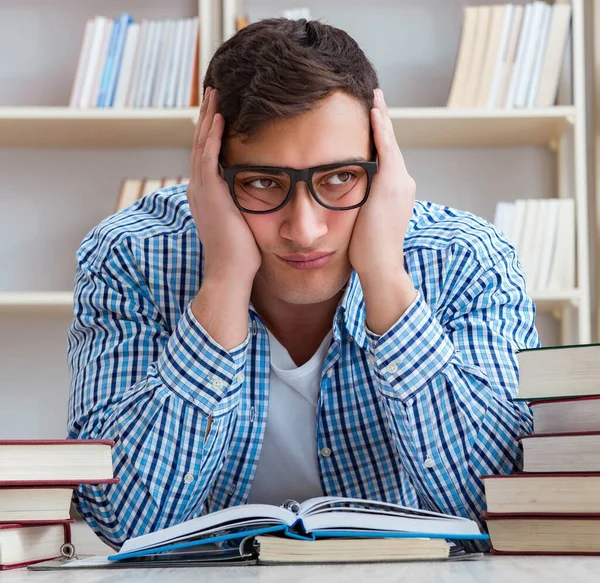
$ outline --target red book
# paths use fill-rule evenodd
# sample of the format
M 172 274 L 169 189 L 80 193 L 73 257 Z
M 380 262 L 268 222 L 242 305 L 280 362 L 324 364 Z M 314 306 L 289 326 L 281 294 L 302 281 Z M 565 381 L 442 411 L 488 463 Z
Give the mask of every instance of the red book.
M 536 401 L 529 403 L 533 416 L 534 433 L 562 433 L 592 431 L 600 431 L 600 396 L 569 398 L 541 401 Z
M 20 485 L 27 483 L 31 485 L 35 484 L 70 485 L 82 483 L 94 483 L 110 481 L 113 477 L 111 449 L 115 442 L 108 440 L 12 440 L 10 441 L 0 441 L 0 483 Z
M 510 475 L 487 475 L 481 476 L 484 484 L 487 509 L 488 513 L 533 514 L 555 514 L 600 513 L 600 473 L 576 473 L 570 474 L 548 473 L 522 473 Z
M 495 554 L 563 555 L 600 555 L 600 514 L 543 515 L 535 514 L 515 514 L 489 513 L 485 512 L 482 517 L 486 522 Z
M 546 473 L 558 472 L 563 473 L 590 473 L 600 472 L 600 431 L 596 432 L 579 432 L 544 434 L 532 434 L 519 438 L 523 446 L 523 472 Z
M 61 548 L 64 543 L 71 541 L 70 525 L 72 520 L 32 523 L 27 524 L 11 523 L 0 524 L 0 570 L 14 569 L 36 563 L 61 557 Z

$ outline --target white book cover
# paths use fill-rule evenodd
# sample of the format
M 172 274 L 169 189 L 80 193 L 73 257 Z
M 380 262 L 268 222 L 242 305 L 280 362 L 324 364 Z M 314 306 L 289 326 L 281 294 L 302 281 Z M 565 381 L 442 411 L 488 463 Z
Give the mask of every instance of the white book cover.
M 132 75 L 126 99 L 126 107 L 135 107 L 135 101 L 138 89 L 142 76 L 142 64 L 148 41 L 148 34 L 151 20 L 143 20 L 140 25 L 140 29 L 132 68 Z
M 78 107 L 82 88 L 86 70 L 89 65 L 89 59 L 91 47 L 93 40 L 96 21 L 93 19 L 88 19 L 85 26 L 84 33 L 73 85 L 69 103 L 69 107 Z
M 116 88 L 123 62 L 124 51 L 129 28 L 132 23 L 132 19 L 130 15 L 126 13 L 123 13 L 120 18 L 119 36 L 116 40 L 116 45 L 114 58 L 108 84 L 106 91 L 106 96 L 105 107 L 114 107 L 114 98 L 116 94 Z
M 516 250 L 518 256 L 521 257 L 522 247 L 522 243 L 524 236 L 524 231 L 527 207 L 527 201 L 524 199 L 519 199 L 515 201 L 514 223 L 511 232 L 511 240 Z
M 523 66 L 520 73 L 515 100 L 515 107 L 522 108 L 526 106 L 529 86 L 533 73 L 534 63 L 542 32 L 542 26 L 544 18 L 544 9 L 547 5 L 543 1 L 536 0 L 533 4 L 533 9 L 530 27 L 525 49 Z
M 502 77 L 495 105 L 495 107 L 502 108 L 506 107 L 507 100 L 510 82 L 515 63 L 518 42 L 521 31 L 523 16 L 523 5 L 515 5 L 514 12 L 511 28 L 509 42 L 507 50 L 506 58 L 503 64 Z
M 532 260 L 530 266 L 530 272 L 528 282 L 530 290 L 540 291 L 540 269 L 542 256 L 544 255 L 544 248 L 551 202 L 549 199 L 542 199 L 537 202 L 538 211 L 536 217 L 535 230 L 532 238 L 531 251 Z
M 552 107 L 555 103 L 562 67 L 565 57 L 571 19 L 571 13 L 572 9 L 570 4 L 563 4 L 561 3 L 552 5 L 552 14 L 550 26 L 549 36 L 540 78 L 540 84 L 536 104 L 537 107 Z
M 512 243 L 512 235 L 511 233 L 514 220 L 515 208 L 515 203 L 509 202 L 498 202 L 496 208 L 494 220 L 494 224 Z
M 177 33 L 175 39 L 176 43 L 175 47 L 174 58 L 171 74 L 169 81 L 167 95 L 166 106 L 171 108 L 176 106 L 176 99 L 179 74 L 183 61 L 184 55 L 185 35 L 187 24 L 187 20 L 183 19 L 177 22 Z
M 151 106 L 153 94 L 156 83 L 156 78 L 158 71 L 160 53 L 163 49 L 165 27 L 166 21 L 157 21 L 155 29 L 155 40 L 152 46 L 144 90 L 142 96 L 141 107 L 147 108 Z
M 465 6 L 463 13 L 463 23 L 460 42 L 450 91 L 447 104 L 448 108 L 456 108 L 463 107 L 464 103 L 464 93 L 468 78 L 473 51 L 476 30 L 477 28 L 478 10 L 476 6 Z
M 94 74 L 94 80 L 90 96 L 90 100 L 88 103 L 88 108 L 95 108 L 97 103 L 101 87 L 101 82 L 106 61 L 110 46 L 110 41 L 115 22 L 109 19 L 107 25 L 104 31 L 104 35 L 95 73 Z
M 544 232 L 543 250 L 540 259 L 539 273 L 537 284 L 537 289 L 542 291 L 548 289 L 550 278 L 550 272 L 556 246 L 559 208 L 559 199 L 547 199 L 548 207 Z
M 531 27 L 533 4 L 526 4 L 524 7 L 523 17 L 519 37 L 514 65 L 512 69 L 507 98 L 505 105 L 506 109 L 515 107 L 517 91 L 518 89 L 522 70 L 524 65 L 526 49 Z
M 121 67 L 117 83 L 114 103 L 113 107 L 118 108 L 123 108 L 126 104 L 126 100 L 132 77 L 135 54 L 139 37 L 140 27 L 139 23 L 131 23 L 127 30 L 127 34 Z
M 237 0 L 222 0 L 223 28 L 223 41 L 226 41 L 236 33 L 236 19 L 238 15 L 238 11 Z
M 152 96 L 152 107 L 156 108 L 160 108 L 164 107 L 164 93 L 166 85 L 166 79 L 168 75 L 168 69 L 172 45 L 172 40 L 175 28 L 175 21 L 172 19 L 167 19 L 165 24 L 162 48 L 160 52 L 158 68 L 155 86 Z
M 487 43 L 489 34 L 492 10 L 490 6 L 478 6 L 479 15 L 478 15 L 476 32 L 469 72 L 463 98 L 464 100 L 462 106 L 468 108 L 476 106 L 479 89 L 481 82 Z
M 187 59 L 186 69 L 184 72 L 184 86 L 181 107 L 189 107 L 191 102 L 192 83 L 194 78 L 195 57 L 198 49 L 199 38 L 198 37 L 199 32 L 198 19 L 194 18 L 190 22 L 191 32 L 191 38 L 189 52 Z
M 532 75 L 530 81 L 527 98 L 527 107 L 535 107 L 537 100 L 543 63 L 545 56 L 549 37 L 552 12 L 552 7 L 544 2 L 543 7 L 543 17 L 539 40 L 536 50 Z
M 492 5 L 490 13 L 490 19 L 488 27 L 488 31 L 482 64 L 482 68 L 481 75 L 477 89 L 475 106 L 479 108 L 486 107 L 488 103 L 494 74 L 494 68 L 500 48 L 504 17 L 509 5 Z
M 549 288 L 553 290 L 569 290 L 575 288 L 575 203 L 573 198 L 563 198 L 558 201 L 560 206 L 558 218 L 557 235 L 555 251 L 553 259 L 549 283 Z
M 182 56 L 177 76 L 175 102 L 175 107 L 183 107 L 187 97 L 184 94 L 186 81 L 185 77 L 191 52 L 193 48 L 193 24 L 191 19 L 186 19 L 185 22 L 183 44 Z
M 149 65 L 156 40 L 156 33 L 157 21 L 150 20 L 148 24 L 143 46 L 143 52 L 141 60 L 137 82 L 135 89 L 135 94 L 133 106 L 137 108 L 141 107 L 145 88 L 148 80 L 149 70 Z
M 507 59 L 510 39 L 516 6 L 509 3 L 509 5 L 504 6 L 502 27 L 499 45 L 496 53 L 489 94 L 486 105 L 489 109 L 497 107 L 498 97 Z
M 532 273 L 532 264 L 535 260 L 533 249 L 533 243 L 536 232 L 537 220 L 539 213 L 539 199 L 526 199 L 526 205 L 525 216 L 520 243 L 519 255 L 526 278 L 528 291 L 532 289 L 530 281 Z
M 106 28 L 109 22 L 107 18 L 97 15 L 94 19 L 94 35 L 91 43 L 88 63 L 86 68 L 79 101 L 78 108 L 87 108 L 90 101 L 99 60 Z
M 574 103 L 573 86 L 574 82 L 573 75 L 573 58 L 572 25 L 570 25 L 567 34 L 567 40 L 564 54 L 564 58 L 562 62 L 557 93 L 557 101 L 559 105 L 571 105 Z

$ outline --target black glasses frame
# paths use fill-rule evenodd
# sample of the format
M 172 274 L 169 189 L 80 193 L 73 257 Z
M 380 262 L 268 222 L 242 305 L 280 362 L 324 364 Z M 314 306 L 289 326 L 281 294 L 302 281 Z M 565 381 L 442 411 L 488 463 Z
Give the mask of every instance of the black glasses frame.
M 337 163 L 312 167 L 300 170 L 284 167 L 262 166 L 246 166 L 224 167 L 220 164 L 223 176 L 229 187 L 230 194 L 237 208 L 241 211 L 248 214 L 268 214 L 279 211 L 291 200 L 297 183 L 305 181 L 312 196 L 317 203 L 330 210 L 340 211 L 349 210 L 362 206 L 368 198 L 370 192 L 373 176 L 377 173 L 378 165 L 376 161 L 352 161 L 344 163 Z M 290 178 L 290 188 L 283 202 L 275 208 L 265 211 L 255 211 L 246 209 L 239 204 L 235 195 L 234 179 L 237 173 L 243 171 L 268 172 L 286 172 Z M 324 203 L 318 196 L 313 187 L 312 178 L 315 173 L 345 167 L 350 165 L 363 167 L 367 173 L 367 189 L 364 198 L 360 203 L 347 207 L 333 207 Z

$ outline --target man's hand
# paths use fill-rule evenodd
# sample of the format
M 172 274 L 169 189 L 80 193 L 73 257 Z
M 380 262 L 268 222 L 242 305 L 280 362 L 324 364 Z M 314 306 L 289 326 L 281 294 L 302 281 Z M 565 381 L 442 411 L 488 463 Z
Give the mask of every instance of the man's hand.
M 190 179 L 187 191 L 187 196 L 191 211 L 203 248 L 205 259 L 205 269 L 204 278 L 211 281 L 228 282 L 234 285 L 251 285 L 261 263 L 261 255 L 253 235 L 242 215 L 231 198 L 228 186 L 220 174 L 218 163 L 224 127 L 224 118 L 218 112 L 218 102 L 217 91 L 211 88 L 207 88 L 196 129 L 190 163 Z
M 406 167 L 395 137 L 393 128 L 381 90 L 376 88 L 371 120 L 378 157 L 378 171 L 374 177 L 369 198 L 359 211 L 353 231 L 349 248 L 349 260 L 359 277 L 363 289 L 367 311 L 367 325 L 374 333 L 382 334 L 400 317 L 415 298 L 416 292 L 404 267 L 403 243 L 414 206 L 416 186 Z

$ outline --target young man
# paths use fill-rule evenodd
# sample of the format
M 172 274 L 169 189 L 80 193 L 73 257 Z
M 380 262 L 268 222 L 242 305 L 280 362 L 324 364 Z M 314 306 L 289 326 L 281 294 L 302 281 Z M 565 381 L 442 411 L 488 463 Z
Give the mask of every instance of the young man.
M 281 503 L 286 498 L 303 499 L 324 494 L 380 499 L 479 519 L 484 503 L 480 474 L 513 472 L 519 463 L 518 436 L 531 430 L 527 408 L 511 401 L 517 390 L 516 349 L 538 346 L 533 303 L 526 295 L 524 278 L 513 247 L 488 223 L 467 213 L 415 200 L 415 185 L 405 167 L 374 69 L 356 43 L 345 32 L 315 21 L 270 19 L 249 26 L 224 44 L 213 57 L 205 81 L 206 89 L 193 147 L 190 185 L 163 189 L 102 222 L 86 236 L 76 257 L 75 316 L 69 330 L 69 361 L 72 377 L 69 417 L 69 437 L 115 439 L 113 459 L 118 485 L 80 487 L 75 498 L 80 512 L 102 538 L 117 548 L 125 539 L 233 505 L 251 502 Z

